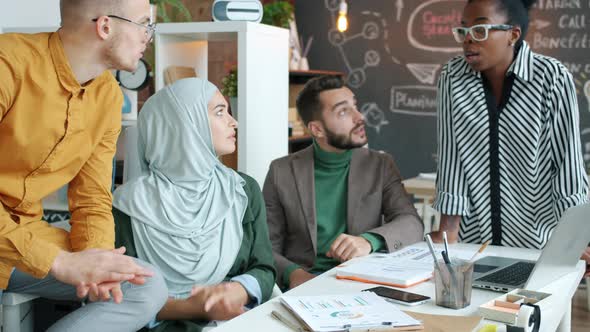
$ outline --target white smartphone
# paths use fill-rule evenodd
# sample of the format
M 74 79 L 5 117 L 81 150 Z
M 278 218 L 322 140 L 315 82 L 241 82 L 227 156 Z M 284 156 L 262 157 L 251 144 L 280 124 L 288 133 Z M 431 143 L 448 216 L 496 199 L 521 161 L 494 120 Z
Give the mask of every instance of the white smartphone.
M 380 286 L 372 288 L 363 290 L 373 292 L 388 301 L 405 305 L 413 306 L 425 303 L 430 297 L 418 294 L 408 292 L 391 288 Z

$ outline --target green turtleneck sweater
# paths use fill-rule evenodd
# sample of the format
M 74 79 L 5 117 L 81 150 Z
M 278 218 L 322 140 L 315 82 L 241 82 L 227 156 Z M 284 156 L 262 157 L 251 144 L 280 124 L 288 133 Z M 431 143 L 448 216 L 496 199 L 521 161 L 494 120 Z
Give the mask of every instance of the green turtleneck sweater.
M 347 214 L 348 180 L 352 151 L 348 150 L 342 153 L 335 153 L 322 150 L 314 140 L 314 180 L 317 235 L 317 255 L 311 273 L 322 273 L 341 263 L 326 255 L 335 239 L 340 235 L 347 232 Z M 376 251 L 385 248 L 385 241 L 380 235 L 369 233 L 359 235 L 371 243 L 372 251 Z M 298 265 L 294 264 L 285 270 L 283 280 L 287 286 L 291 272 L 298 268 Z

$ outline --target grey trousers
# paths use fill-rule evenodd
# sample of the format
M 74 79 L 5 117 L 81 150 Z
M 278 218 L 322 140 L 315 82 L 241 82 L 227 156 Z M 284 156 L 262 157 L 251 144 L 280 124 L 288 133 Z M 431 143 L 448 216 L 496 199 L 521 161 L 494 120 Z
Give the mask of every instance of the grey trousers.
M 147 279 L 145 285 L 135 285 L 128 282 L 122 283 L 123 299 L 122 303 L 117 304 L 112 301 L 89 303 L 69 314 L 54 324 L 48 331 L 117 331 L 126 332 L 139 330 L 152 320 L 165 303 L 168 297 L 168 291 L 160 270 L 147 263 L 137 260 L 137 263 L 153 271 L 155 275 Z M 15 269 L 11 276 L 8 287 L 5 291 L 37 295 L 44 298 L 59 300 L 78 300 L 75 287 L 62 283 L 49 275 L 43 279 L 37 279 Z

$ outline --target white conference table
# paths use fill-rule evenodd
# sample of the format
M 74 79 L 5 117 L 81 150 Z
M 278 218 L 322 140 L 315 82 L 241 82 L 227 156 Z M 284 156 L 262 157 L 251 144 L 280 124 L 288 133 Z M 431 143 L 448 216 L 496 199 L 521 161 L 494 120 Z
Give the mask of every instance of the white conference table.
M 571 321 L 571 300 L 585 271 L 585 265 L 584 261 L 579 261 L 575 269 L 539 290 L 553 295 L 544 300 L 546 304 L 542 306 L 541 323 L 540 331 L 549 332 L 559 331 L 564 332 L 570 331 Z M 213 332 L 260 331 L 287 332 L 292 330 L 282 323 L 271 317 L 271 311 L 276 310 L 292 320 L 295 320 L 280 303 L 280 297 L 275 297 L 266 303 L 231 320 L 212 330 Z M 404 290 L 432 297 L 425 305 L 411 306 L 397 305 L 401 310 L 432 314 L 466 316 L 477 316 L 478 306 L 501 295 L 501 293 L 477 289 L 473 289 L 470 307 L 458 310 L 448 309 L 434 305 L 434 285 L 432 281 L 428 281 Z M 330 294 L 338 294 L 355 292 L 376 286 L 371 284 L 335 279 L 335 270 L 331 270 L 282 295 L 303 296 Z M 538 258 L 540 251 L 527 249 L 488 246 L 484 253 L 488 255 L 494 255 L 533 260 Z M 455 248 L 477 251 L 480 245 L 464 244 L 451 245 L 450 252 Z M 483 320 L 475 331 L 486 324 L 503 324 L 492 321 Z M 426 247 L 425 242 L 418 244 Z

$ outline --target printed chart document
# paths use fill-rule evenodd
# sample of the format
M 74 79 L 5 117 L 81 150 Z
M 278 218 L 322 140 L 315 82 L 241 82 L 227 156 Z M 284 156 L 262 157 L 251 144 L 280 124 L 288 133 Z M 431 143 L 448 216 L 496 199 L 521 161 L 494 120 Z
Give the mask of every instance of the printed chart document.
M 361 329 L 392 330 L 402 327 L 406 330 L 418 330 L 423 329 L 421 322 L 411 317 L 375 294 L 370 292 L 360 292 L 351 294 L 316 296 L 281 296 L 281 303 L 312 331 L 345 331 Z
M 374 254 L 343 264 L 337 268 L 336 275 L 337 279 L 345 279 L 357 281 L 382 284 L 400 288 L 406 288 L 427 280 L 431 278 L 434 268 L 434 261 L 429 249 L 420 247 L 410 246 L 392 253 L 386 254 Z M 476 251 L 456 250 L 450 250 L 451 258 L 470 259 Z M 440 253 L 442 250 L 442 246 L 435 246 L 438 258 L 443 259 Z

